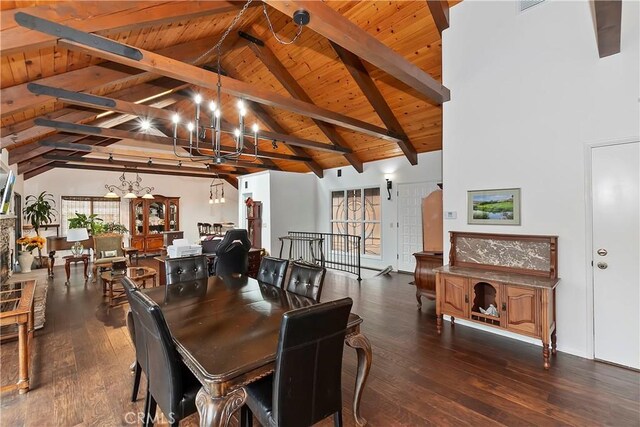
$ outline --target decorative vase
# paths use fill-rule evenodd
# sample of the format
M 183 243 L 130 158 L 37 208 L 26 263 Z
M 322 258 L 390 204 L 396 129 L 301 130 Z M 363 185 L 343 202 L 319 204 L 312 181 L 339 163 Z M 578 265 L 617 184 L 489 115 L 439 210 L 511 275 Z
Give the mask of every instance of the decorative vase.
M 18 259 L 20 265 L 21 271 L 21 272 L 26 273 L 31 272 L 32 262 L 33 264 L 34 256 L 29 252 L 23 252 L 19 254 Z

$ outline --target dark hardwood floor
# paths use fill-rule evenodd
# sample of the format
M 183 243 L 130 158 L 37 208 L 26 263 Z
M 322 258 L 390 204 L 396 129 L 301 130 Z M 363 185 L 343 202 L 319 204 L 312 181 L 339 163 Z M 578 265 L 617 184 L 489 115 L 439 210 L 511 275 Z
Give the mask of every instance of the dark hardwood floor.
M 413 277 L 399 274 L 359 282 L 341 275 L 328 273 L 322 300 L 350 296 L 354 301 L 354 310 L 364 318 L 363 330 L 372 342 L 373 366 L 363 397 L 361 412 L 371 426 L 422 425 L 590 425 L 640 426 L 640 373 L 560 353 L 553 359 L 550 371 L 542 370 L 541 348 L 458 325 L 453 328 L 446 322 L 442 337 L 436 334 L 434 303 L 424 300 L 422 311 L 417 310 L 413 287 L 407 284 Z M 85 287 L 80 267 L 72 269 L 71 287 L 64 287 L 64 270 L 56 267 L 55 280 L 49 285 L 45 327 L 35 333 L 31 371 L 32 389 L 26 396 L 10 392 L 1 395 L 0 426 L 117 426 L 135 423 L 135 413 L 142 410 L 143 398 L 134 404 L 129 402 L 132 380 L 129 366 L 134 358 L 134 350 L 125 327 L 126 303 L 109 310 L 99 288 L 91 282 Z M 356 364 L 355 352 L 345 347 L 343 390 L 345 425 L 354 425 L 350 407 Z M 16 379 L 17 347 L 15 341 L 1 345 L 1 382 L 5 384 Z M 181 424 L 195 427 L 199 419 L 194 415 Z M 155 261 L 150 258 L 140 262 L 153 267 Z M 557 339 L 563 339 L 561 325 Z

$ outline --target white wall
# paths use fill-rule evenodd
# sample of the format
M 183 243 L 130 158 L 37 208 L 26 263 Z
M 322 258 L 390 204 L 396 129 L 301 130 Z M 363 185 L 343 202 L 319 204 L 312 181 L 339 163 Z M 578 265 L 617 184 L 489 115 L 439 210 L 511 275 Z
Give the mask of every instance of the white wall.
M 195 242 L 198 238 L 197 222 L 231 222 L 238 223 L 237 210 L 237 190 L 226 182 L 224 187 L 226 203 L 222 204 L 208 204 L 210 179 L 144 174 L 140 174 L 144 186 L 154 186 L 153 194 L 180 197 L 180 230 L 185 231 L 185 238 Z M 52 192 L 59 208 L 61 196 L 103 196 L 106 192 L 104 184 L 118 184 L 121 173 L 113 172 L 74 170 L 68 169 L 54 169 L 27 180 L 24 185 L 24 194 L 38 194 L 42 191 Z M 129 229 L 129 201 L 122 199 L 121 208 L 121 222 Z M 126 178 L 130 179 L 136 176 L 128 173 Z
M 405 157 L 398 157 L 364 164 L 364 171 L 360 174 L 352 167 L 344 167 L 325 170 L 323 179 L 317 179 L 317 208 L 316 220 L 318 231 L 330 232 L 331 202 L 331 192 L 335 190 L 341 190 L 353 188 L 377 186 L 381 187 L 382 205 L 382 257 L 361 257 L 362 266 L 374 268 L 383 268 L 390 265 L 397 269 L 397 201 L 396 192 L 398 184 L 405 183 L 432 182 L 441 182 L 442 178 L 441 157 L 441 151 L 423 153 L 418 155 L 418 165 L 412 166 Z M 387 200 L 387 195 L 385 175 L 390 175 L 393 185 L 391 200 Z M 342 172 L 342 177 L 336 176 L 339 168 Z
M 443 34 L 443 81 L 452 93 L 451 100 L 444 105 L 443 145 L 444 211 L 458 211 L 457 220 L 445 220 L 445 235 L 451 230 L 528 234 L 554 234 L 559 236 L 559 275 L 562 279 L 558 289 L 558 345 L 560 350 L 592 358 L 588 274 L 591 260 L 587 255 L 586 229 L 589 225 L 586 218 L 585 156 L 587 144 L 637 136 L 639 132 L 639 2 L 623 1 L 622 44 L 621 53 L 599 60 L 590 3 L 586 1 L 573 2 L 548 0 L 524 13 L 518 13 L 516 2 L 490 2 L 469 0 L 457 5 L 450 10 L 451 27 Z M 466 194 L 467 190 L 520 187 L 522 192 L 522 226 L 471 226 L 466 224 Z

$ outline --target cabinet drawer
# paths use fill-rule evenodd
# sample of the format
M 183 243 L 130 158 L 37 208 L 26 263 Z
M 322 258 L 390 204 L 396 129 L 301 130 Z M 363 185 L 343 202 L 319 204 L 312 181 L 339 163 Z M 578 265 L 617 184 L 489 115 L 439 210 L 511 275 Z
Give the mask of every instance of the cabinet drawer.
M 465 278 L 454 276 L 443 275 L 441 277 L 443 294 L 441 300 L 441 307 L 442 313 L 456 317 L 467 317 L 469 313 L 468 280 Z
M 507 329 L 517 332 L 523 333 L 534 336 L 539 336 L 539 299 L 535 289 L 524 288 L 508 285 L 505 288 L 505 294 L 503 307 L 503 314 L 506 310 Z

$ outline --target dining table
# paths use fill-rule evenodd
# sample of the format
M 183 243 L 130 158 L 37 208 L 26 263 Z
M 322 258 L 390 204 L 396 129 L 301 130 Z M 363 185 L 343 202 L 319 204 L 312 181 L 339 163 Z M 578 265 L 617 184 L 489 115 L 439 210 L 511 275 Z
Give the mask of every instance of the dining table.
M 200 426 L 226 426 L 235 412 L 245 404 L 247 396 L 245 386 L 274 372 L 280 327 L 283 316 L 288 311 L 316 304 L 313 300 L 245 276 L 212 277 L 141 290 L 159 305 L 172 335 L 177 351 L 184 363 L 202 385 L 196 397 L 196 405 L 200 418 Z M 344 343 L 355 350 L 357 355 L 357 369 L 352 407 L 355 423 L 359 426 L 365 425 L 366 421 L 360 414 L 359 407 L 366 381 L 372 362 L 371 344 L 361 330 L 362 318 L 355 313 L 351 313 L 348 321 Z

